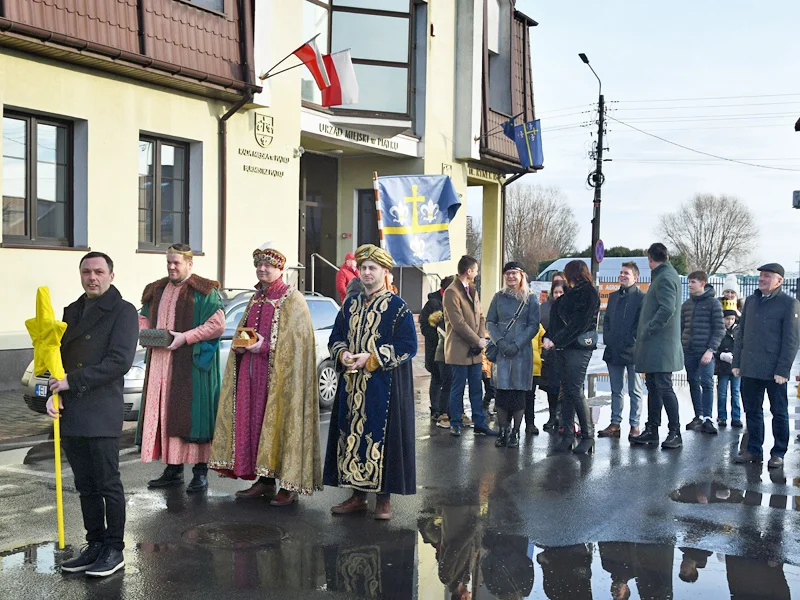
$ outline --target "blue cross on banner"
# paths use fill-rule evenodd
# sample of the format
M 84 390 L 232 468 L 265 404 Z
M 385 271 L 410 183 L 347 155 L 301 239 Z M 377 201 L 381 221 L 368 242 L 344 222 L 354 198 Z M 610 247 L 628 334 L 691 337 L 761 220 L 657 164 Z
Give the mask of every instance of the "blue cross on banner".
M 502 124 L 503 130 L 506 136 L 515 141 L 522 168 L 543 167 L 543 155 L 540 124 L 540 120 L 537 119 L 523 124 L 515 125 L 513 118 Z
M 461 204 L 452 182 L 447 175 L 379 176 L 378 186 L 384 248 L 390 253 L 397 265 L 416 265 L 447 260 L 451 258 L 449 239 L 449 225 Z

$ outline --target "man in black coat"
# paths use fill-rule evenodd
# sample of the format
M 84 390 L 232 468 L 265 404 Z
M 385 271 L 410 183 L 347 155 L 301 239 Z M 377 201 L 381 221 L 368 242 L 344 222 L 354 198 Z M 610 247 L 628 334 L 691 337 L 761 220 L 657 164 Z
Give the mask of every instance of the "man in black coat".
M 603 359 L 607 364 L 611 389 L 612 408 L 611 423 L 607 428 L 598 432 L 598 437 L 619 437 L 624 405 L 624 378 L 627 371 L 630 405 L 629 423 L 631 428 L 629 438 L 640 434 L 639 422 L 642 396 L 642 380 L 636 372 L 633 355 L 640 312 L 645 295 L 636 285 L 639 275 L 639 270 L 635 261 L 623 263 L 619 274 L 620 289 L 610 294 L 603 320 L 603 338 L 606 348 L 604 352 Z
M 724 335 L 723 313 L 721 303 L 715 299 L 715 293 L 713 287 L 707 284 L 708 276 L 704 271 L 694 271 L 687 276 L 690 296 L 681 306 L 681 338 L 683 349 L 685 367 L 695 414 L 693 420 L 685 426 L 687 430 L 697 430 L 710 434 L 718 433 L 712 422 L 712 415 L 714 395 L 713 386 L 714 366 L 714 356 L 718 349 Z
M 435 356 L 439 338 L 437 327 L 443 320 L 443 298 L 444 292 L 452 283 L 454 279 L 451 275 L 441 280 L 440 289 L 428 294 L 428 300 L 421 310 L 419 317 L 420 330 L 425 340 L 425 368 L 431 375 L 429 391 L 432 420 L 437 421 L 448 412 L 450 389 L 449 380 L 450 382 L 449 366 L 443 362 L 436 364 Z
M 800 302 L 781 291 L 785 271 L 779 263 L 770 263 L 759 267 L 758 289 L 746 301 L 735 343 L 732 366 L 732 375 L 741 377 L 742 398 L 747 420 L 748 439 L 747 450 L 733 459 L 738 463 L 762 462 L 764 436 L 763 399 L 766 390 L 770 403 L 774 444 L 768 464 L 768 468 L 781 468 L 788 447 L 789 429 L 787 383 L 792 365 L 800 344 L 800 334 L 798 330 Z
M 118 290 L 111 284 L 114 278 L 112 259 L 100 252 L 90 252 L 81 259 L 80 268 L 81 281 L 85 294 L 65 309 L 63 321 L 68 325 L 62 341 L 61 354 L 66 376 L 59 380 L 51 378 L 49 384 L 51 391 L 59 394 L 60 406 L 55 409 L 52 395 L 47 403 L 48 414 L 53 418 L 60 414 L 64 449 L 74 474 L 75 484 L 80 496 L 87 546 L 79 556 L 62 564 L 60 569 L 67 572 L 84 572 L 91 576 L 108 576 L 125 566 L 122 551 L 124 547 L 125 500 L 119 472 L 119 441 L 124 417 L 123 378 L 132 365 L 138 338 L 138 316 L 133 305 L 123 300 Z

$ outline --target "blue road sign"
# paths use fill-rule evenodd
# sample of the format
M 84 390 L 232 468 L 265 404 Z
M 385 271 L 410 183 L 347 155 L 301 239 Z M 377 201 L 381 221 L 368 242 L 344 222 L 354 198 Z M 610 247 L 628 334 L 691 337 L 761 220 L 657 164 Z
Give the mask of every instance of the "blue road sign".
M 600 263 L 604 260 L 605 249 L 603 241 L 599 239 L 596 244 L 595 249 L 595 257 L 598 263 Z

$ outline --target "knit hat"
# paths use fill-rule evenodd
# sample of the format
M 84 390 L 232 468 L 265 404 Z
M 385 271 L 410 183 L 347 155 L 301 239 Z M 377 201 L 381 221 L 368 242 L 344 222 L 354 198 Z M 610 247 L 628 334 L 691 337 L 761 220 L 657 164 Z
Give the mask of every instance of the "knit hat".
M 345 261 L 351 260 L 355 260 L 355 257 L 354 253 L 350 252 L 345 255 L 344 260 Z
M 737 317 L 738 317 L 738 314 L 736 310 L 727 309 L 723 311 L 723 316 L 726 317 L 730 316 Z
M 735 292 L 737 296 L 740 294 L 740 290 L 737 277 L 733 274 L 728 274 L 725 279 L 723 286 L 723 292 L 727 290 L 731 290 Z

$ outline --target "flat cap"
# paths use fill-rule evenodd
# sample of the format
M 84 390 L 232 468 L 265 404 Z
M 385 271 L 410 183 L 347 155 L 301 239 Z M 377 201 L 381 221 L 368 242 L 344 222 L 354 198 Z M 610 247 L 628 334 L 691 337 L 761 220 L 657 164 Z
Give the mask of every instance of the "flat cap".
M 757 269 L 759 271 L 772 272 L 777 274 L 783 277 L 785 276 L 785 271 L 783 266 L 778 263 L 768 263 L 763 265 Z

